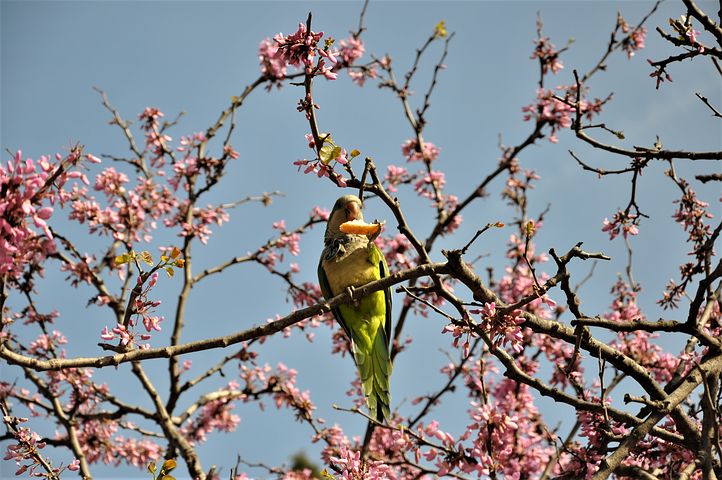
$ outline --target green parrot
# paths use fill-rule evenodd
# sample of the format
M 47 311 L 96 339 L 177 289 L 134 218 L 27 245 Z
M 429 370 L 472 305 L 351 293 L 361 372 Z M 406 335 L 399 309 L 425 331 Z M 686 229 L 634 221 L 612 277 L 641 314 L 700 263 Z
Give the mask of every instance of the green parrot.
M 377 291 L 348 305 L 341 305 L 333 309 L 332 313 L 351 341 L 351 351 L 359 372 L 370 416 L 381 422 L 389 417 L 390 398 L 389 381 L 392 370 L 389 341 L 391 333 L 391 289 Z M 346 291 L 350 287 L 359 287 L 389 275 L 388 268 L 383 254 L 373 242 L 378 233 L 372 236 L 342 233 L 339 228 L 342 223 L 353 220 L 363 220 L 361 199 L 353 195 L 344 195 L 337 200 L 329 217 L 324 237 L 325 244 L 318 267 L 318 274 L 322 292 L 326 300 Z

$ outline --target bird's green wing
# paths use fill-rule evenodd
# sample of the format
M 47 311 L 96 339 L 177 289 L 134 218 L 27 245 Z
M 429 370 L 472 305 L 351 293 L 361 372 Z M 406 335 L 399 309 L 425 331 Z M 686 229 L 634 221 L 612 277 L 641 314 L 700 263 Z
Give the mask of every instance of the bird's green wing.
M 323 256 L 319 262 L 317 272 L 322 293 L 326 300 L 333 298 L 333 294 L 323 266 Z M 349 328 L 344 321 L 341 313 L 338 307 L 331 308 L 331 310 L 334 317 L 344 330 L 349 340 L 353 339 Z
M 378 265 L 379 275 L 380 279 L 387 277 L 389 274 L 389 270 L 384 255 L 374 243 L 369 243 L 369 262 L 374 265 Z M 385 335 L 387 347 L 388 349 L 392 333 L 392 302 L 391 287 L 387 287 L 384 291 L 385 303 L 385 321 L 383 325 L 383 332 Z
M 383 290 L 384 298 L 384 322 L 379 327 L 374 340 L 371 352 L 371 357 L 373 365 L 373 392 L 368 398 L 369 410 L 381 422 L 390 416 L 390 376 L 392 372 L 392 363 L 390 359 L 390 341 L 392 333 L 392 303 L 391 286 Z M 369 247 L 369 262 L 378 266 L 379 279 L 389 276 L 389 272 L 385 257 L 375 244 L 371 243 Z

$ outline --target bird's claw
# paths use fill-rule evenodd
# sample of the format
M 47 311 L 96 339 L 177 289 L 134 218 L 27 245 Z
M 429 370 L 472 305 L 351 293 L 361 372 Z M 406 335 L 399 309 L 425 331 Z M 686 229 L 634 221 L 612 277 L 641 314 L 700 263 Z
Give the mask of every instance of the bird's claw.
M 352 305 L 357 306 L 358 306 L 359 302 L 359 300 L 355 298 L 354 293 L 355 293 L 355 289 L 353 286 L 349 286 L 346 288 L 346 292 L 350 300 Z

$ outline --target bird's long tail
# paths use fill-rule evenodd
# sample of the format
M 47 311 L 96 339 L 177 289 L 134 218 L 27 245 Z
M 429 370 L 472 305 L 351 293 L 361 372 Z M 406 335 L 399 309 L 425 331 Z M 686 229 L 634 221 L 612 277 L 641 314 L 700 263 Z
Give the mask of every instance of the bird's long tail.
M 352 347 L 354 358 L 358 368 L 361 379 L 363 392 L 366 398 L 370 416 L 381 422 L 390 416 L 390 378 L 392 371 L 392 365 L 389 352 L 388 343 L 384 330 L 379 327 L 370 352 L 362 352 L 354 341 Z

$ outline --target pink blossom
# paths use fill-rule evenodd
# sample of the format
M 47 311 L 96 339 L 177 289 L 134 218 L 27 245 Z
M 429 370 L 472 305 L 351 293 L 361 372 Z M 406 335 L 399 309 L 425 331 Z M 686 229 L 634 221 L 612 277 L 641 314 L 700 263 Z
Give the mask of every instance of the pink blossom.
M 112 341 L 115 337 L 114 333 L 110 331 L 109 331 L 107 326 L 105 326 L 102 330 L 100 337 L 102 339 L 108 341 Z
M 391 468 L 382 462 L 368 459 L 362 462 L 360 456 L 360 451 L 356 450 L 350 450 L 344 445 L 340 450 L 338 455 L 329 459 L 338 466 L 341 471 L 341 480 L 384 480 L 393 478 Z
M 538 89 L 537 94 L 537 103 L 523 107 L 522 110 L 526 114 L 522 117 L 524 121 L 535 120 L 551 126 L 552 131 L 548 139 L 555 144 L 558 140 L 556 134 L 559 129 L 569 128 L 572 124 L 572 116 L 574 109 L 570 105 L 555 98 L 551 90 Z
M 330 80 L 336 79 L 337 74 L 328 66 L 327 61 L 333 66 L 337 61 L 335 56 L 336 52 L 326 48 L 320 48 L 318 45 L 320 40 L 323 36 L 323 32 L 307 32 L 306 25 L 301 23 L 295 33 L 284 36 L 280 33 L 274 37 L 277 48 L 273 58 L 281 59 L 287 64 L 303 69 L 306 74 L 320 74 Z M 315 60 L 319 57 L 317 63 L 314 65 Z
M 419 195 L 430 199 L 434 199 L 437 192 L 445 187 L 445 177 L 444 172 L 432 170 L 419 179 L 414 185 L 414 189 Z
M 0 189 L 3 193 L 0 203 L 0 275 L 8 274 L 11 281 L 19 276 L 25 268 L 40 269 L 46 257 L 55 253 L 56 248 L 52 233 L 48 224 L 54 210 L 52 205 L 59 201 L 62 205 L 70 198 L 70 194 L 64 188 L 69 180 L 86 178 L 82 173 L 73 169 L 81 159 L 80 149 L 74 148 L 65 158 L 57 154 L 53 163 L 47 156 L 36 162 L 31 159 L 22 160 L 22 154 L 19 150 L 5 166 L 0 165 Z
M 304 135 L 308 143 L 308 147 L 313 150 L 315 150 L 316 143 L 315 142 L 314 135 L 309 133 Z
M 223 148 L 224 154 L 228 156 L 233 159 L 237 159 L 241 156 L 240 155 L 231 145 L 225 145 Z
M 341 59 L 341 63 L 344 65 L 351 65 L 363 56 L 365 48 L 361 37 L 352 37 L 340 41 L 340 46 L 338 55 Z
M 181 430 L 193 441 L 202 443 L 206 441 L 208 434 L 214 431 L 231 432 L 235 430 L 240 423 L 241 419 L 237 414 L 231 413 L 236 405 L 230 400 L 233 398 L 232 393 L 238 390 L 237 386 L 230 385 L 227 389 L 218 392 L 227 394 L 216 400 L 211 400 L 203 405 L 197 418 Z
M 626 54 L 628 58 L 633 57 L 637 51 L 642 49 L 645 47 L 646 27 L 639 27 L 633 31 L 629 36 L 623 40 L 622 47 Z
M 407 169 L 393 165 L 389 165 L 387 168 L 387 172 L 385 176 L 385 180 L 387 181 L 387 189 L 391 192 L 396 192 L 397 190 L 396 186 L 407 181 L 410 181 L 412 177 L 409 176 Z
M 436 147 L 433 143 L 426 141 L 423 142 L 423 147 L 419 149 L 417 139 L 410 139 L 402 144 L 402 153 L 409 163 L 410 162 L 418 161 L 431 162 L 437 160 L 440 152 L 440 148 Z
M 159 118 L 165 117 L 164 115 L 158 108 L 152 107 L 146 107 L 143 112 L 139 115 L 139 119 L 148 122 L 157 122 Z
M 160 324 L 165 318 L 161 316 L 144 316 L 142 320 L 144 326 L 149 333 L 153 330 L 160 332 L 161 330 Z
M 100 159 L 94 155 L 90 154 L 86 154 L 86 158 L 90 163 L 99 164 L 102 162 L 101 159 Z
M 540 37 L 534 41 L 535 49 L 530 58 L 533 59 L 538 58 L 540 62 L 543 74 L 547 74 L 549 70 L 556 75 L 564 66 L 559 58 L 559 52 L 550 41 L 549 37 Z
M 401 270 L 413 267 L 416 262 L 416 258 L 407 256 L 413 252 L 413 248 L 407 238 L 399 233 L 392 237 L 379 236 L 376 240 L 376 244 L 385 256 L 391 273 Z
M 638 218 L 638 216 L 619 210 L 614 216 L 611 222 L 608 218 L 604 218 L 602 231 L 609 232 L 610 240 L 612 240 L 621 233 L 626 239 L 628 235 L 637 235 L 639 231 L 636 223 Z
M 327 221 L 330 215 L 330 211 L 327 209 L 321 207 L 315 206 L 317 207 L 314 207 L 311 213 L 311 218 L 313 219 L 317 219 L 321 221 Z
M 286 61 L 278 53 L 278 44 L 275 42 L 267 38 L 262 41 L 259 45 L 258 55 L 262 73 L 269 78 L 269 80 L 277 82 L 286 77 Z M 276 84 L 280 86 L 280 82 Z
M 357 84 L 358 86 L 363 87 L 367 79 L 373 79 L 378 78 L 378 72 L 375 64 L 371 64 L 373 65 L 355 68 L 356 67 L 349 67 L 347 71 L 349 76 L 353 82 Z

